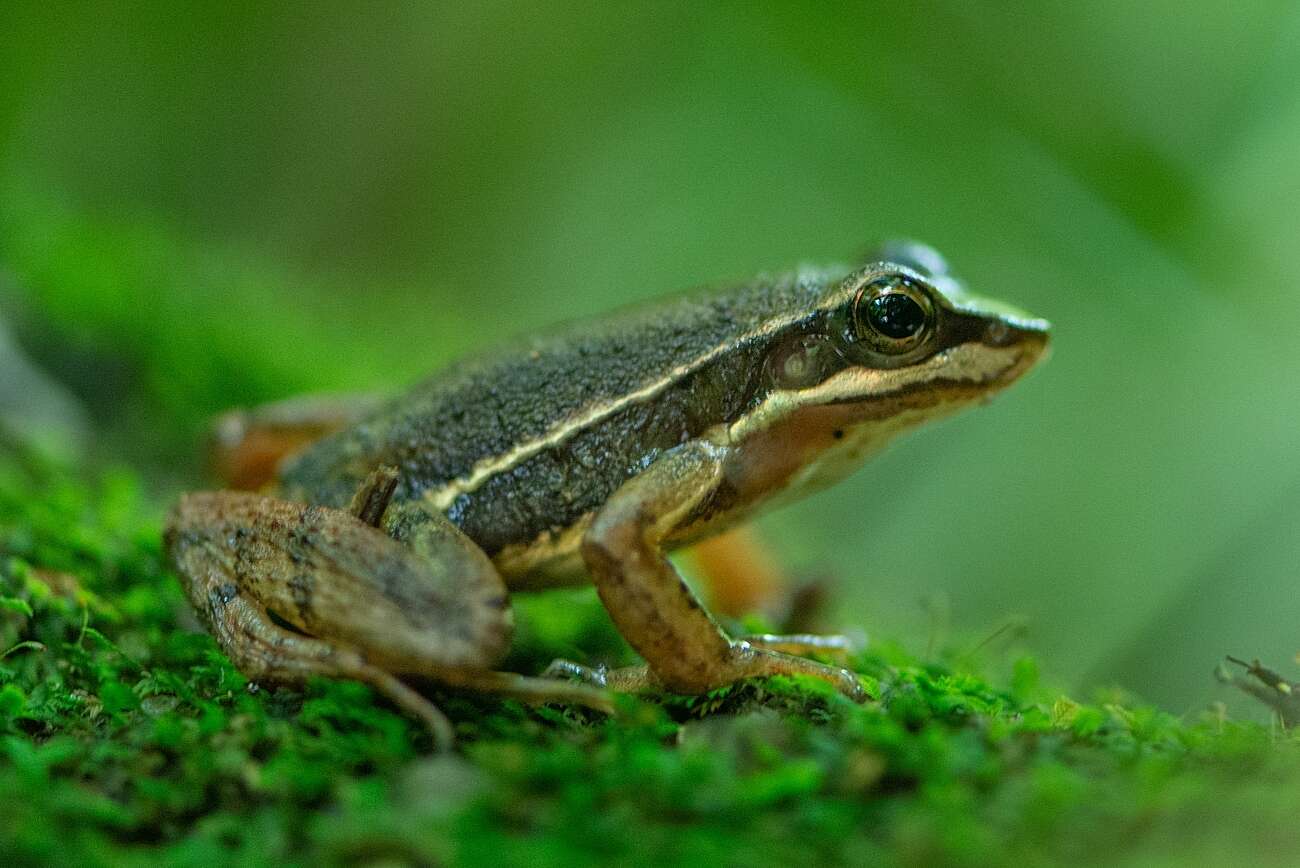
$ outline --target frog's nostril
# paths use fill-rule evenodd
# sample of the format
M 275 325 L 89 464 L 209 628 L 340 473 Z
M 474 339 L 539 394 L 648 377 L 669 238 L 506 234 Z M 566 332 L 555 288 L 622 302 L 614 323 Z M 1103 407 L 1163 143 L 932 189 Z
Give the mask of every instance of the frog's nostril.
M 1009 325 L 1003 321 L 999 320 L 995 320 L 986 325 L 984 339 L 985 343 L 994 346 L 1006 346 L 1010 341 L 1012 331 Z
M 983 341 L 987 346 L 1002 348 L 1017 345 L 1023 346 L 1036 352 L 1041 352 L 1048 342 L 1049 335 L 1048 326 L 1043 320 L 1029 320 L 1022 323 L 997 319 L 989 322 L 984 326 Z

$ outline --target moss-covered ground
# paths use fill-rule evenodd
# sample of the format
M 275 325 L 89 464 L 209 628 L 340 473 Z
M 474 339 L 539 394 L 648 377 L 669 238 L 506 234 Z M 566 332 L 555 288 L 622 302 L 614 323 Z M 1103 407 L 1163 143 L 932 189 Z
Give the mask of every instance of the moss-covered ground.
M 624 699 L 616 719 L 431 691 L 458 726 L 458 749 L 436 756 L 424 731 L 359 684 L 319 681 L 300 692 L 249 684 L 225 659 L 191 614 L 159 551 L 162 514 L 176 489 L 199 482 L 182 470 L 213 411 L 311 388 L 368 388 L 407 380 L 430 361 L 374 349 L 365 302 L 338 319 L 354 327 L 334 330 L 313 318 L 325 293 L 261 268 L 241 271 L 229 260 L 147 226 L 130 229 L 17 206 L 0 207 L 0 254 L 28 303 L 13 320 L 39 362 L 71 387 L 92 412 L 94 446 L 57 461 L 0 435 L 0 865 L 414 864 L 567 865 L 580 864 L 1201 865 L 1300 864 L 1300 743 L 1280 727 L 1227 719 L 1221 712 L 1179 719 L 1117 692 L 1076 702 L 1039 683 L 1035 662 L 926 650 L 924 638 L 869 647 L 852 661 L 877 698 L 858 707 L 812 683 L 769 681 L 702 698 Z M 519 635 L 508 668 L 535 673 L 555 656 L 617 662 L 628 654 L 590 591 L 518 599 Z
M 160 509 L 127 471 L 87 473 L 11 449 L 0 464 L 0 849 L 5 864 L 435 864 L 570 865 L 602 860 L 622 864 L 1169 864 L 1293 864 L 1300 854 L 1300 742 L 1277 728 L 1210 715 L 1185 721 L 1117 695 L 1079 703 L 1040 687 L 1034 662 L 1021 658 L 997 684 L 947 659 L 921 659 L 898 648 L 871 648 L 852 661 L 879 699 L 859 707 L 811 683 L 770 681 L 699 699 L 624 700 L 617 719 L 435 692 L 459 729 L 457 751 L 437 756 L 421 728 L 358 684 L 319 681 L 303 691 L 259 689 L 236 672 L 197 626 L 159 552 Z M 617 655 L 619 643 L 590 594 L 563 594 L 525 605 L 514 667 L 537 669 L 551 656 L 595 649 Z

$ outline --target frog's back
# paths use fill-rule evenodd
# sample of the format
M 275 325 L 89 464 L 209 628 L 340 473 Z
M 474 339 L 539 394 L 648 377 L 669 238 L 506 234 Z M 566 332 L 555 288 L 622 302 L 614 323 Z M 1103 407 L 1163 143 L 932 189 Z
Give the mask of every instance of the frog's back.
M 318 443 L 284 468 L 283 488 L 290 497 L 336 506 L 346 504 L 367 472 L 380 465 L 396 466 L 401 473 L 396 502 L 424 498 L 437 506 L 491 554 L 506 545 L 569 527 L 660 453 L 721 422 L 733 420 L 762 395 L 762 361 L 772 341 L 810 315 L 827 292 L 829 274 L 806 271 L 710 292 L 697 292 L 618 312 L 604 319 L 572 323 L 447 367 L 356 425 Z

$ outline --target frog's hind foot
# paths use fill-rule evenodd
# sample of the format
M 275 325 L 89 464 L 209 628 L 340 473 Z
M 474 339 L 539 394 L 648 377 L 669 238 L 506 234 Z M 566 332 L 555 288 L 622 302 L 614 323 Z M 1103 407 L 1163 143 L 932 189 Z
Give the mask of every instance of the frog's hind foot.
M 859 649 L 859 643 L 848 636 L 836 634 L 753 634 L 740 637 L 740 641 L 746 642 L 752 647 L 802 657 L 828 657 L 839 662 L 845 661 Z
M 637 694 L 660 691 L 664 688 L 646 665 L 638 665 L 610 669 L 604 666 L 589 667 L 560 657 L 547 666 L 541 677 L 548 680 L 579 682 L 593 687 L 612 690 L 622 693 Z
M 352 679 L 366 683 L 402 710 L 420 720 L 431 735 L 435 750 L 444 752 L 454 744 L 454 732 L 451 722 L 433 703 L 394 676 L 368 663 L 357 652 L 288 630 L 275 623 L 265 611 L 227 588 L 214 590 L 208 608 L 212 629 L 220 645 L 238 669 L 253 681 L 289 684 L 299 684 L 314 676 Z
M 496 671 L 449 673 L 439 679 L 442 683 L 476 692 L 501 696 L 534 705 L 554 703 L 579 706 L 612 716 L 616 713 L 611 694 L 595 681 L 580 683 L 568 682 L 549 677 L 531 677 L 509 672 Z
M 455 745 L 454 725 L 432 701 L 394 675 L 366 662 L 359 652 L 297 633 L 281 626 L 264 610 L 236 594 L 225 599 L 219 591 L 208 609 L 216 639 L 238 669 L 253 681 L 299 685 L 314 676 L 349 679 L 365 683 L 406 713 L 419 720 L 430 734 L 435 752 L 447 751 Z M 438 683 L 455 688 L 507 697 L 531 704 L 555 703 L 585 707 L 611 716 L 615 713 L 609 692 L 595 687 L 524 676 L 509 672 L 469 671 L 439 673 Z

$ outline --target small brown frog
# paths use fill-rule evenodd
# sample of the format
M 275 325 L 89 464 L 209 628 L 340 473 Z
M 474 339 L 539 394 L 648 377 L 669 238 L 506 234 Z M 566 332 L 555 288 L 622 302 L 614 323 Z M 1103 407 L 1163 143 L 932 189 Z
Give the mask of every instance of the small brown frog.
M 667 552 L 744 521 L 760 509 L 832 484 L 900 434 L 985 400 L 1021 377 L 1045 354 L 1047 323 L 966 295 L 933 250 L 896 243 L 861 268 L 806 269 L 713 291 L 691 293 L 536 335 L 446 368 L 399 398 L 380 404 L 282 461 L 274 487 L 260 493 L 221 491 L 186 495 L 168 518 L 165 544 L 192 600 L 236 665 L 253 679 L 294 683 L 314 674 L 360 679 L 425 720 L 442 744 L 451 740 L 447 718 L 399 677 L 420 675 L 456 687 L 608 709 L 607 689 L 699 693 L 753 677 L 795 673 L 824 679 L 852 698 L 864 693 L 854 673 L 798 655 L 842 646 L 833 636 L 729 637 L 705 610 L 668 560 Z M 549 674 L 580 675 L 580 681 L 494 671 L 512 639 L 511 592 L 593 581 L 613 621 L 647 665 L 605 673 L 558 661 Z M 313 433 L 332 426 L 304 418 L 302 428 Z

